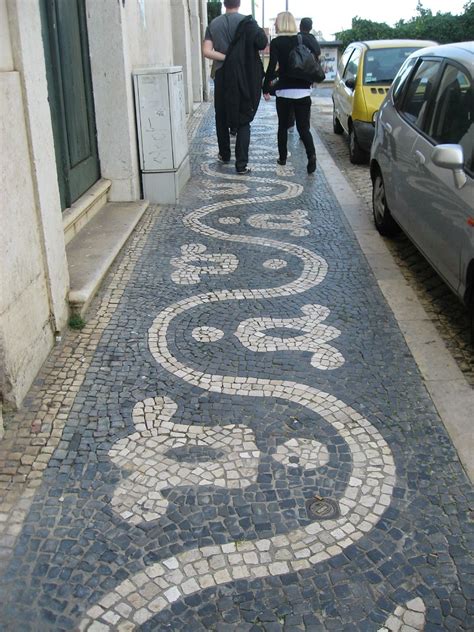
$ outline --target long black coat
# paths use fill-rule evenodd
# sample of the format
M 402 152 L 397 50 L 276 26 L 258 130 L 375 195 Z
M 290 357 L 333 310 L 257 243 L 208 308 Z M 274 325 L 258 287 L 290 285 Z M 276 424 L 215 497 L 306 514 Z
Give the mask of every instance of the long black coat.
M 237 128 L 252 121 L 257 111 L 260 100 L 262 83 L 264 72 L 263 65 L 258 51 L 264 49 L 267 44 L 267 37 L 264 31 L 251 16 L 247 16 L 239 24 L 233 40 L 227 52 L 223 67 L 224 77 L 225 105 L 229 128 Z

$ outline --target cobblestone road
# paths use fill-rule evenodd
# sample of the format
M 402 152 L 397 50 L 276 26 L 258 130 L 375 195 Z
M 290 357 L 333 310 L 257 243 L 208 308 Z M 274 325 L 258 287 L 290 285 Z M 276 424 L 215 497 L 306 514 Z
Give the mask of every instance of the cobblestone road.
M 474 342 L 471 337 L 470 319 L 467 310 L 455 297 L 448 287 L 427 262 L 406 236 L 402 233 L 395 238 L 385 240 L 402 273 L 417 295 L 429 317 L 436 327 L 469 384 L 474 387 Z M 368 165 L 352 165 L 349 160 L 348 141 L 347 135 L 337 136 L 332 130 L 332 109 L 331 88 L 318 88 L 314 91 L 315 103 L 312 109 L 312 123 L 322 141 L 367 208 L 367 213 L 372 214 L 372 188 Z
M 197 131 L 192 148 L 193 176 L 180 206 L 148 211 L 93 307 L 85 330 L 70 333 L 53 353 L 25 403 L 25 410 L 7 419 L 7 433 L 2 445 L 2 578 L 0 606 L 2 629 L 14 631 L 205 630 L 228 631 L 377 630 L 467 630 L 473 627 L 472 492 L 446 432 L 423 385 L 416 366 L 322 172 L 308 178 L 302 148 L 295 139 L 290 143 L 293 154 L 285 167 L 276 167 L 274 104 L 263 105 L 253 128 L 253 175 L 244 178 L 217 162 L 210 111 Z

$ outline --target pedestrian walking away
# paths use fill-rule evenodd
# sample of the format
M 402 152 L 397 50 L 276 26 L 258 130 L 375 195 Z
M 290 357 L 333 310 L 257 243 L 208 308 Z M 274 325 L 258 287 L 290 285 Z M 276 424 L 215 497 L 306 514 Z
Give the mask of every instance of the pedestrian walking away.
M 269 90 L 271 81 L 275 79 L 277 63 L 279 68 L 278 79 L 278 85 L 276 91 L 276 105 L 278 117 L 278 137 L 279 165 L 285 165 L 287 158 L 287 149 L 288 129 L 292 113 L 294 111 L 297 129 L 305 147 L 308 161 L 307 170 L 309 174 L 316 170 L 316 156 L 314 143 L 310 129 L 311 89 L 311 81 L 292 77 L 289 68 L 289 58 L 291 50 L 297 46 L 300 36 L 304 45 L 311 50 L 315 57 L 320 57 L 320 47 L 313 35 L 303 32 L 298 36 L 296 22 L 291 12 L 282 12 L 277 15 L 276 22 L 277 37 L 272 40 L 270 47 L 270 59 L 263 86 L 264 100 L 270 100 Z
M 203 45 L 203 53 L 205 57 L 213 60 L 215 65 L 214 94 L 216 131 L 219 151 L 218 158 L 221 162 L 227 163 L 231 160 L 230 131 L 236 131 L 235 156 L 236 173 L 245 174 L 249 172 L 248 161 L 250 138 L 250 124 L 256 113 L 260 99 L 262 82 L 264 71 L 258 50 L 263 50 L 267 44 L 267 38 L 264 31 L 251 16 L 245 16 L 239 13 L 240 0 L 223 0 L 227 12 L 213 20 L 207 28 Z
M 320 55 L 320 47 L 315 36 L 311 32 L 313 28 L 313 23 L 312 19 L 308 17 L 303 17 L 300 22 L 300 35 L 306 34 L 311 38 L 314 45 L 314 50 L 318 50 L 317 57 L 321 56 Z M 293 131 L 295 126 L 295 115 L 294 110 L 292 107 L 289 115 L 288 128 L 289 131 Z M 311 117 L 309 110 L 309 121 Z

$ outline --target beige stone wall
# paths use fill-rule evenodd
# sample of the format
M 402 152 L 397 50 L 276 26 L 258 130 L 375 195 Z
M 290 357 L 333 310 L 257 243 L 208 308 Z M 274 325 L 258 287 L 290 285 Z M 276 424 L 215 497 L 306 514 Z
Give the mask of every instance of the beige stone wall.
M 111 201 L 131 201 L 139 199 L 141 194 L 132 81 L 133 69 L 149 66 L 182 65 L 184 74 L 187 112 L 192 112 L 194 102 L 202 101 L 203 96 L 201 52 L 203 0 L 87 0 L 87 16 L 98 142 L 102 176 L 112 182 L 110 197 Z
M 60 331 L 66 324 L 68 314 L 67 299 L 69 283 L 46 74 L 39 1 L 35 0 L 0 0 L 0 56 L 1 124 L 0 153 L 2 247 L 0 251 L 0 400 L 18 407 L 53 344 L 55 331 Z M 110 200 L 137 200 L 141 195 L 132 82 L 133 68 L 154 65 L 183 65 L 188 112 L 203 97 L 201 55 L 203 0 L 86 0 L 88 26 L 99 151 L 102 176 L 112 181 Z
M 13 70 L 13 61 L 11 47 L 6 0 L 0 0 L 0 72 L 4 71 Z
M 202 102 L 202 78 L 199 67 L 201 55 L 201 37 L 199 20 L 195 19 L 199 14 L 200 0 L 135 0 L 126 2 L 124 10 L 128 36 L 131 65 L 132 69 L 145 66 L 164 65 L 182 65 L 185 86 L 186 112 L 192 112 L 193 102 Z
M 0 119 L 1 155 L 0 188 L 2 192 L 2 201 L 0 211 L 0 223 L 2 227 L 2 237 L 0 285 L 0 345 L 2 358 L 2 397 L 6 405 L 18 406 L 52 345 L 53 335 L 50 323 L 50 314 L 47 283 L 44 271 L 41 239 L 38 225 L 33 178 L 31 173 L 29 151 L 19 72 L 1 72 L 0 77 Z
M 133 0 L 125 2 L 125 17 L 127 28 L 130 53 L 130 60 L 132 69 L 145 66 L 166 65 L 173 65 L 173 38 L 171 26 L 171 0 Z
M 114 0 L 87 0 L 87 20 L 98 146 L 101 169 L 101 175 L 112 182 L 109 198 L 112 201 L 132 201 L 141 198 L 132 83 L 132 67 L 130 55 L 129 37 L 126 11 L 121 2 Z
M 43 256 L 43 267 L 48 283 L 49 298 L 54 329 L 59 330 L 65 326 L 67 319 L 67 308 L 66 297 L 69 286 L 69 279 L 65 249 L 65 244 L 57 173 L 56 158 L 49 101 L 39 2 L 26 2 L 22 0 L 7 0 L 7 6 L 14 65 L 20 76 L 23 99 L 25 120 L 30 153 L 30 167 L 34 185 L 35 199 Z
M 68 286 L 68 278 L 50 113 L 48 99 L 39 8 L 39 4 L 15 0 L 0 0 L 0 172 L 2 244 L 0 251 L 0 397 L 5 406 L 19 406 L 22 400 L 53 344 L 55 331 L 64 327 L 67 319 L 66 297 Z

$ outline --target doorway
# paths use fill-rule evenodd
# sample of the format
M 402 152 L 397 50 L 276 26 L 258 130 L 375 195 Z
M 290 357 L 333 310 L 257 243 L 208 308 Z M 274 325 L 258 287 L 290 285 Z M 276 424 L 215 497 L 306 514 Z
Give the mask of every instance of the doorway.
M 85 0 L 42 0 L 42 23 L 48 81 L 48 90 L 52 119 L 61 204 L 63 210 L 71 205 L 76 200 L 100 178 L 100 168 L 97 145 L 96 129 L 87 28 Z

